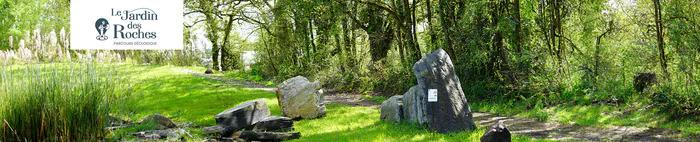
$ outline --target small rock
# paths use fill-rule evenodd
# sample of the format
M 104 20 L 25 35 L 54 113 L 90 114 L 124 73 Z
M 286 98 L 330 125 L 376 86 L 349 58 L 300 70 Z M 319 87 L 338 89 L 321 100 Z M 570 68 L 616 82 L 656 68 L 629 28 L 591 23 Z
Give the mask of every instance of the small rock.
M 179 125 L 179 126 L 183 128 L 195 128 L 200 127 L 200 125 L 194 122 L 185 122 Z
M 146 131 L 134 133 L 132 135 L 137 137 L 140 139 L 148 139 L 152 140 L 156 139 L 167 138 L 169 132 L 171 131 L 167 130 L 149 130 L 151 131 Z
M 321 89 L 321 85 L 319 81 L 311 82 L 306 78 L 302 76 L 296 76 L 298 77 L 291 78 L 285 81 L 279 85 L 276 93 L 283 116 L 288 117 L 295 119 L 299 118 L 310 119 L 322 117 L 326 115 L 326 109 L 323 98 Z
M 498 121 L 498 122 L 489 127 L 489 128 L 484 135 L 480 138 L 481 142 L 511 142 L 511 134 L 507 128 L 507 126 L 502 122 L 504 121 Z
M 274 116 L 270 116 L 260 121 L 254 125 L 253 131 L 273 131 L 277 132 L 284 131 L 289 131 L 294 130 L 294 126 L 293 121 L 291 118 L 286 117 Z
M 211 138 L 207 138 L 202 142 L 246 142 L 245 140 L 240 138 L 226 137 L 209 137 Z
M 126 128 L 131 127 L 129 126 L 114 126 L 112 127 L 106 127 L 105 129 L 109 131 L 113 131 L 114 130 Z
M 240 138 L 250 141 L 275 141 L 286 140 L 297 139 L 301 137 L 301 136 L 300 132 L 261 132 L 247 131 L 243 131 L 239 137 Z
M 144 117 L 142 121 L 137 124 L 152 123 L 159 124 L 164 129 L 175 128 L 177 127 L 171 120 L 164 116 L 156 113 L 157 114 L 154 114 Z
M 208 134 L 221 133 L 225 128 L 218 126 L 213 126 L 211 127 L 206 127 L 202 128 L 202 132 L 205 134 Z
M 242 129 L 252 125 L 262 120 L 270 115 L 270 111 L 266 103 L 265 99 L 256 100 L 245 102 L 239 105 L 224 111 L 214 116 L 217 125 L 225 129 L 220 133 L 224 137 L 230 137 L 234 132 Z
M 381 110 L 380 119 L 387 122 L 401 122 L 403 117 L 403 106 L 402 102 L 403 96 L 399 95 L 396 95 L 381 103 Z
M 182 140 L 187 136 L 191 137 L 191 135 L 185 129 L 181 129 L 175 128 L 176 129 L 160 130 L 152 130 L 134 133 L 130 134 L 137 137 L 140 139 L 147 140 L 166 139 L 167 137 L 168 141 L 171 141 Z
M 211 68 L 208 68 L 205 72 L 205 74 L 213 74 L 213 72 Z
M 110 123 L 109 124 L 110 127 L 115 127 L 119 126 L 130 125 L 129 122 L 122 119 L 110 116 L 107 116 L 107 120 L 108 119 Z

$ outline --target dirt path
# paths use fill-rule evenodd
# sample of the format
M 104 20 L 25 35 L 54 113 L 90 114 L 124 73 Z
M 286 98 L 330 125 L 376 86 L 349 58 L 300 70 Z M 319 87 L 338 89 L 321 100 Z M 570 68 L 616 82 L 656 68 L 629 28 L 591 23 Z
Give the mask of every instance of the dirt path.
M 498 121 L 504 121 L 510 131 L 516 135 L 527 136 L 538 139 L 562 140 L 566 141 L 571 140 L 598 141 L 694 141 L 700 139 L 700 137 L 695 136 L 682 138 L 678 138 L 681 132 L 677 130 L 654 128 L 640 128 L 620 126 L 609 128 L 605 128 L 564 124 L 537 121 L 531 118 L 513 117 L 506 117 L 488 113 L 480 112 L 473 112 L 473 119 L 476 124 L 483 126 L 489 126 Z M 361 106 L 373 108 L 379 108 L 380 104 L 366 99 L 362 99 L 362 95 L 337 93 L 324 94 L 325 104 L 340 104 L 352 106 Z M 208 75 L 184 69 L 179 70 L 189 74 L 221 81 L 230 84 L 273 92 L 277 89 L 273 87 L 267 87 L 263 85 L 245 81 L 236 81 L 226 80 L 224 77 L 215 75 Z
M 324 95 L 324 103 L 329 104 L 341 104 L 351 106 L 364 106 L 372 108 L 379 108 L 380 105 L 375 103 L 370 100 L 362 99 L 362 95 L 348 94 L 344 94 L 332 93 Z M 196 72 L 186 69 L 175 69 L 175 71 L 181 72 L 193 75 L 211 79 L 223 82 L 229 84 L 242 86 L 254 89 L 262 90 L 270 92 L 274 92 L 278 89 L 274 87 L 268 87 L 263 85 L 248 81 L 240 81 L 226 80 L 223 76 L 217 75 L 213 75 Z
M 473 116 L 475 123 L 486 126 L 489 126 L 498 121 L 504 121 L 511 132 L 517 135 L 525 135 L 534 138 L 541 139 L 564 140 L 578 140 L 601 141 L 685 141 L 694 140 L 691 138 L 683 138 L 677 139 L 671 138 L 675 135 L 679 135 L 681 131 L 655 128 L 639 128 L 620 126 L 612 128 L 601 128 L 589 126 L 585 126 L 562 124 L 547 122 L 541 122 L 530 118 L 512 117 L 506 117 L 498 116 L 493 114 L 476 112 Z
M 234 85 L 243 86 L 248 88 L 262 90 L 270 92 L 275 92 L 277 88 L 273 87 L 268 87 L 264 85 L 248 81 L 237 81 L 225 79 L 223 76 L 219 75 L 203 74 L 205 73 L 195 72 L 188 69 L 175 69 L 173 70 L 189 74 L 206 78 L 208 78 L 219 81 Z

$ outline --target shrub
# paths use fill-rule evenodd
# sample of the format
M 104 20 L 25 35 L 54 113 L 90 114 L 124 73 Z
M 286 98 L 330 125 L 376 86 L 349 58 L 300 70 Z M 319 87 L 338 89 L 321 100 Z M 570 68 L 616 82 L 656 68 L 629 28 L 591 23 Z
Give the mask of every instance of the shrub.
M 124 81 L 115 70 L 104 67 L 98 67 L 94 64 L 58 64 L 13 66 L 3 66 L 0 71 L 0 120 L 2 124 L 2 141 L 97 141 L 104 137 L 106 133 L 105 127 L 108 123 L 108 118 L 111 106 L 118 97 L 126 94 L 123 82 Z

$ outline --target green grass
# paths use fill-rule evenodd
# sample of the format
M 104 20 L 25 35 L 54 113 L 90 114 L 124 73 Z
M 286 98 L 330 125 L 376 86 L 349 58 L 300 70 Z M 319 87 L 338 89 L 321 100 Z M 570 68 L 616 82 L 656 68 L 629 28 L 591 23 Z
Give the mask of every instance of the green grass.
M 196 122 L 201 125 L 215 125 L 213 115 L 243 102 L 259 98 L 265 98 L 273 111 L 279 112 L 275 95 L 272 93 L 227 84 L 210 79 L 191 75 L 179 72 L 173 67 L 164 66 L 166 67 L 158 67 L 148 68 L 136 75 L 134 81 L 139 83 L 135 84 L 133 96 L 131 100 L 126 102 L 127 106 L 131 106 L 128 111 L 136 112 L 132 119 L 139 119 L 144 116 L 155 113 L 159 113 L 169 117 L 175 120 Z
M 336 104 L 327 105 L 327 115 L 325 118 L 309 120 L 304 120 L 295 122 L 296 131 L 301 132 L 302 138 L 294 141 L 326 141 L 330 140 L 339 141 L 479 141 L 479 139 L 485 132 L 488 126 L 479 126 L 479 130 L 469 131 L 452 134 L 440 134 L 429 130 L 416 124 L 396 123 L 388 123 L 383 121 L 379 121 L 380 110 L 366 107 L 354 107 Z M 514 136 L 512 141 L 535 141 L 528 137 L 518 136 Z
M 2 66 L 0 72 L 0 119 L 2 123 L 2 141 L 96 141 L 102 139 L 106 134 L 104 128 L 107 123 L 106 118 L 110 110 L 119 107 L 114 102 L 119 100 L 118 96 L 126 96 L 129 92 L 124 90 L 130 85 L 124 83 L 125 78 L 117 71 L 109 68 L 109 65 L 102 65 L 98 63 L 59 63 L 36 65 L 32 64 L 22 65 Z
M 178 124 L 189 121 L 205 126 L 211 126 L 215 125 L 214 115 L 243 102 L 260 98 L 266 99 L 273 115 L 281 115 L 279 107 L 274 93 L 248 89 L 243 87 L 224 84 L 218 81 L 178 72 L 179 67 L 167 66 L 131 66 L 122 68 L 133 74 L 135 85 L 134 92 L 129 101 L 125 102 L 130 107 L 126 112 L 131 112 L 130 119 L 136 120 L 153 113 L 159 113 L 171 118 Z M 395 124 L 379 121 L 380 110 L 364 107 L 356 107 L 334 104 L 328 104 L 327 109 L 327 117 L 318 119 L 295 121 L 295 131 L 302 132 L 302 138 L 294 141 L 326 141 L 330 140 L 337 141 L 477 141 L 485 131 L 486 127 L 481 125 L 478 130 L 452 134 L 442 134 L 431 132 L 424 127 L 412 124 Z M 147 129 L 149 126 L 138 126 L 127 129 L 119 130 L 112 135 L 113 139 L 135 139 L 126 135 L 142 129 Z M 207 136 L 201 134 L 201 129 L 191 128 L 189 129 L 194 136 L 188 140 L 198 141 Z M 529 137 L 515 136 L 514 141 L 531 141 Z M 192 70 L 205 70 L 202 68 L 186 67 Z

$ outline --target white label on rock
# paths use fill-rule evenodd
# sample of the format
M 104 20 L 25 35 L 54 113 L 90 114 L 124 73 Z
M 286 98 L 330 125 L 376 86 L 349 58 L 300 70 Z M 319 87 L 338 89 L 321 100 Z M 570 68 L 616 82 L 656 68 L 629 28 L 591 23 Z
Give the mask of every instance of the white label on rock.
M 428 92 L 428 102 L 437 102 L 438 98 L 438 90 L 436 89 L 429 89 Z

